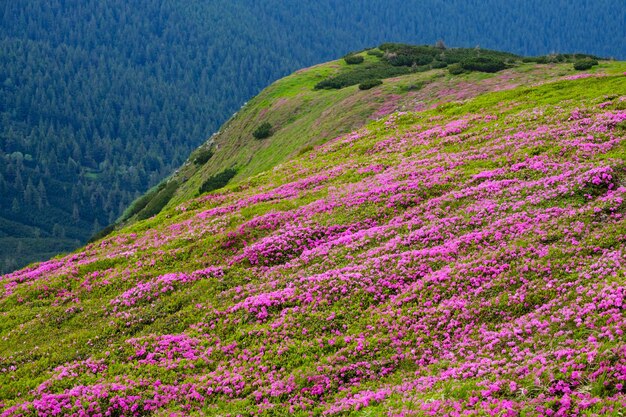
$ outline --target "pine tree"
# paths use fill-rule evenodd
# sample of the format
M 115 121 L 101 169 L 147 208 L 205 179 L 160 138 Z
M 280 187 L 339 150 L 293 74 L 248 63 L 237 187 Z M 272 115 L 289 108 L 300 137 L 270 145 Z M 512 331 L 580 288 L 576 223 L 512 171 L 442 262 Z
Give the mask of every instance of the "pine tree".
M 12 202 L 12 204 L 11 208 L 13 213 L 18 213 L 20 210 L 20 204 L 17 198 L 14 198 Z
M 75 222 L 73 223 L 78 223 L 80 220 L 80 214 L 78 206 L 76 203 L 74 203 L 73 207 L 72 216 L 72 220 Z
M 48 206 L 49 204 L 47 196 L 47 192 L 44 184 L 42 179 L 40 178 L 37 188 L 37 190 L 43 206 Z M 40 207 L 41 211 L 42 207 Z
M 92 235 L 94 235 L 102 229 L 102 228 L 97 218 L 94 221 L 93 226 L 91 232 Z

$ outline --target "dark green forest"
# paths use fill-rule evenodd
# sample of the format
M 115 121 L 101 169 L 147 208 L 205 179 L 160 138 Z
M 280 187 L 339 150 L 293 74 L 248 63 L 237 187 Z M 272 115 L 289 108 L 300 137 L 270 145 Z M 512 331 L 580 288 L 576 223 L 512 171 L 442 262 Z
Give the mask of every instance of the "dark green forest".
M 0 273 L 80 246 L 95 232 L 116 220 L 130 203 L 179 167 L 196 147 L 208 138 L 235 110 L 272 81 L 299 68 L 342 56 L 349 52 L 385 42 L 433 44 L 440 38 L 448 45 L 497 49 L 523 55 L 539 55 L 554 52 L 583 52 L 605 57 L 626 58 L 625 3 L 607 0 L 503 2 L 499 0 L 348 1 L 234 0 L 134 0 L 27 0 L 0 4 Z

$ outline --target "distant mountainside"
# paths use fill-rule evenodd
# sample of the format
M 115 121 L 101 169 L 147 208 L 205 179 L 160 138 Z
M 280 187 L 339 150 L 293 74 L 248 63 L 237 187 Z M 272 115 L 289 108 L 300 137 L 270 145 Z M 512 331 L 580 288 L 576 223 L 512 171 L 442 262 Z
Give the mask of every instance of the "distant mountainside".
M 169 179 L 132 205 L 115 231 L 77 251 L 0 277 L 0 413 L 1 417 L 54 415 L 125 416 L 282 416 L 379 415 L 402 416 L 524 416 L 619 415 L 626 407 L 626 251 L 626 62 L 560 55 L 529 58 L 487 50 L 385 44 L 338 60 L 301 70 L 270 85 L 241 109 Z
M 5 2 L 0 8 L 0 273 L 81 245 L 94 232 L 116 220 L 130 203 L 173 171 L 242 104 L 270 82 L 299 68 L 388 40 L 434 43 L 442 37 L 449 45 L 506 49 L 519 54 L 536 55 L 554 52 L 585 52 L 608 57 L 626 57 L 622 6 L 610 0 L 569 2 L 536 0 L 507 5 L 499 0 L 473 1 L 347 1 L 325 0 L 312 2 L 256 1 L 247 0 L 165 1 L 26 0 Z

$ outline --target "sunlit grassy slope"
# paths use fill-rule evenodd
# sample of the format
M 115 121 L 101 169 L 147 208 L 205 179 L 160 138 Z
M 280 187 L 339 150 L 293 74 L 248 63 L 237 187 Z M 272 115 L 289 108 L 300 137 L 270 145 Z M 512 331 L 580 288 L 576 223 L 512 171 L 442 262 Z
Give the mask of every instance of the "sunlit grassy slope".
M 589 73 L 573 72 L 570 65 L 522 64 L 499 73 L 451 76 L 443 69 L 391 78 L 372 90 L 345 89 L 313 91 L 314 84 L 346 64 L 335 62 L 304 70 L 275 83 L 249 103 L 213 139 L 215 154 L 204 164 L 189 163 L 177 173 L 174 198 L 158 216 L 133 223 L 67 257 L 58 258 L 0 278 L 0 415 L 370 415 L 617 415 L 626 405 L 626 251 L 626 161 L 626 64 L 606 61 Z M 240 170 L 224 189 L 197 196 L 201 182 L 231 166 Z M 271 137 L 258 141 L 251 134 L 265 120 L 277 128 Z
M 212 149 L 214 156 L 207 162 L 199 166 L 193 162 L 197 152 L 168 180 L 171 187 L 161 192 L 161 196 L 168 195 L 170 208 L 197 195 L 204 181 L 226 169 L 237 169 L 235 181 L 250 177 L 273 167 L 316 145 L 360 127 L 368 122 L 396 111 L 414 111 L 432 108 L 442 103 L 463 101 L 485 92 L 535 85 L 544 81 L 576 74 L 571 63 L 545 65 L 525 64 L 518 60 L 510 69 L 494 74 L 476 72 L 455 76 L 450 75 L 447 69 L 434 70 L 385 79 L 383 85 L 372 90 L 360 91 L 356 85 L 338 90 L 314 90 L 315 84 L 329 77 L 352 69 L 343 59 L 301 70 L 274 83 L 245 105 L 201 149 Z M 625 69 L 621 62 L 607 62 L 587 72 L 620 73 Z M 272 123 L 273 136 L 262 140 L 255 139 L 252 132 L 264 122 Z M 379 57 L 361 53 L 365 60 L 362 65 L 380 63 Z M 137 219 L 131 207 L 125 215 L 133 221 Z

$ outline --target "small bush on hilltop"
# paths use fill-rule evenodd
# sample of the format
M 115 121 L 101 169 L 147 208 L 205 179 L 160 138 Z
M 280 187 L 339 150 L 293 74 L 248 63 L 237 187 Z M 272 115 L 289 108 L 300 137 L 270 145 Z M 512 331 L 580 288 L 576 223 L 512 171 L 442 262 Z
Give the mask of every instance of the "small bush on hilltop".
M 202 165 L 206 163 L 212 157 L 214 153 L 212 149 L 210 148 L 203 148 L 198 151 L 193 161 L 194 165 Z
M 521 61 L 528 63 L 535 63 L 544 64 L 557 63 L 574 62 L 587 59 L 595 60 L 599 59 L 597 56 L 585 54 L 551 54 L 549 55 L 540 56 L 532 57 L 524 57 Z
M 257 139 L 263 139 L 268 137 L 272 135 L 272 126 L 269 122 L 265 122 L 260 125 L 257 128 L 253 133 L 253 136 Z
M 449 65 L 448 68 L 449 73 L 453 75 L 458 75 L 464 73 L 465 71 L 463 67 L 460 63 L 454 63 L 456 64 Z
M 385 54 L 383 52 L 377 49 L 372 49 L 367 51 L 367 54 L 371 56 L 381 57 Z
M 463 60 L 460 65 L 466 70 L 471 71 L 477 71 L 490 73 L 494 73 L 502 70 L 506 68 L 506 64 L 502 61 L 493 58 L 479 57 Z
M 137 218 L 141 220 L 147 219 L 161 212 L 161 211 L 167 204 L 171 199 L 175 193 L 178 187 L 178 183 L 175 181 L 170 181 L 166 183 L 165 187 L 158 192 L 148 203 L 143 210 L 138 213 Z
M 368 90 L 372 88 L 383 84 L 382 80 L 378 79 L 370 79 L 372 80 L 367 80 L 363 82 L 358 86 L 360 90 Z
M 364 61 L 364 57 L 359 55 L 349 55 L 345 57 L 344 56 L 344 61 L 349 65 L 353 65 L 363 63 Z
M 208 178 L 202 185 L 199 189 L 199 193 L 201 194 L 219 189 L 227 185 L 230 180 L 237 174 L 237 170 L 233 168 L 228 168 L 223 171 Z
M 371 79 L 382 79 L 394 77 L 410 73 L 411 69 L 407 67 L 395 67 L 383 62 L 378 63 L 368 63 L 352 68 L 348 71 L 321 81 L 315 85 L 314 89 L 340 89 L 348 86 L 357 85 Z
M 586 58 L 584 59 L 576 60 L 573 65 L 574 69 L 578 71 L 591 69 L 592 67 L 598 65 L 598 61 L 595 59 L 590 58 Z

